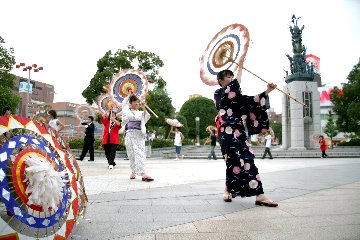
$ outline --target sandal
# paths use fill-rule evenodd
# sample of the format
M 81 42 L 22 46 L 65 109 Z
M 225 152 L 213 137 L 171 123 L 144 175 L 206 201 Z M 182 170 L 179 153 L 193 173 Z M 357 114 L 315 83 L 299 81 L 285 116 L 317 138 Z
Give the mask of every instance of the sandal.
M 154 179 L 148 176 L 146 177 L 142 177 L 142 181 L 149 182 L 154 181 Z
M 267 200 L 263 201 L 255 201 L 255 205 L 262 206 L 273 207 L 277 207 L 278 205 L 278 203 L 277 203 L 272 200 Z
M 232 194 L 227 192 L 228 193 L 224 193 L 223 196 L 223 200 L 226 202 L 232 202 Z

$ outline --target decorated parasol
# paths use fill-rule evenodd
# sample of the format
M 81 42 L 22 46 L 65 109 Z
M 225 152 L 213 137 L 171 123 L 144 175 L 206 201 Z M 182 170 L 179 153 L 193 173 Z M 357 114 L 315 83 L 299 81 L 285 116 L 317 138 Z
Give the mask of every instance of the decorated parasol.
M 210 131 L 208 132 L 215 130 L 216 132 L 216 127 L 211 125 L 210 125 L 206 127 L 206 131 Z
M 183 127 L 183 124 L 181 123 L 176 119 L 165 118 L 166 123 L 173 127 Z
M 165 118 L 165 122 L 171 126 L 171 130 L 170 130 L 167 138 L 169 138 L 170 134 L 173 130 L 173 127 L 183 127 L 183 124 L 181 123 L 176 119 Z
M 141 103 L 145 105 L 146 109 L 150 112 L 157 118 L 159 117 L 153 111 L 153 110 L 148 107 L 145 102 L 146 98 L 146 94 L 148 90 L 148 81 L 144 73 L 138 70 L 128 69 L 127 70 L 123 70 L 116 74 L 112 79 L 109 85 L 109 95 L 112 101 L 116 102 L 116 104 L 122 104 L 123 99 L 128 96 L 130 91 L 140 99 Z
M 241 77 L 242 68 L 245 70 L 267 84 L 270 83 L 246 68 L 243 65 L 249 45 L 250 37 L 248 29 L 243 24 L 231 24 L 223 29 L 214 36 L 206 48 L 203 54 L 200 58 L 200 78 L 206 85 L 213 86 L 218 84 L 217 75 L 220 71 L 228 69 L 234 72 L 238 71 L 237 75 Z M 304 103 L 291 96 L 291 95 L 276 87 L 276 89 L 295 101 L 303 105 L 306 105 Z
M 108 94 L 102 94 L 98 99 L 98 107 L 99 111 L 103 114 L 108 111 L 111 110 L 112 110 L 117 113 L 119 113 L 121 110 L 121 104 L 118 102 L 113 101 Z
M 78 165 L 69 147 L 56 131 L 49 128 L 46 124 L 42 125 L 29 119 L 20 117 L 2 117 L 0 119 L 0 193 L 1 197 L 0 208 L 0 239 L 67 239 L 71 233 L 78 217 L 84 214 L 87 201 L 83 179 Z
M 311 139 L 314 143 L 318 144 L 321 136 L 324 136 L 320 133 L 315 133 L 313 134 L 312 134 L 311 138 L 310 141 Z
M 38 111 L 34 113 L 30 118 L 34 121 L 40 123 L 47 123 L 45 124 L 49 123 L 50 119 L 50 117 L 48 113 L 44 111 Z
M 148 81 L 144 73 L 138 70 L 126 69 L 128 70 L 123 70 L 116 74 L 112 79 L 109 85 L 109 94 L 112 101 L 117 102 L 121 104 L 124 98 L 128 96 L 130 90 L 134 91 L 133 92 L 141 101 L 145 101 L 145 97 L 148 90 Z
M 244 25 L 240 24 L 233 24 L 224 28 L 218 33 L 212 39 L 200 59 L 200 77 L 204 83 L 211 86 L 218 85 L 217 78 L 218 73 L 223 70 L 228 69 L 234 72 L 238 71 L 244 60 L 248 49 L 250 38 L 249 33 L 247 29 Z
M 80 104 L 82 105 L 78 105 L 74 110 L 75 116 L 81 121 L 85 120 L 90 116 L 95 116 L 95 112 L 91 106 L 84 104 Z

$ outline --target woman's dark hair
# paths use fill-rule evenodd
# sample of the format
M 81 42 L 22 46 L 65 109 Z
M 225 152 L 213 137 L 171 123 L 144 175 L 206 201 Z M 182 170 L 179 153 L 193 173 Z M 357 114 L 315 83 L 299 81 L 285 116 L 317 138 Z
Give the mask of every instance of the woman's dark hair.
M 228 76 L 232 76 L 233 78 L 234 74 L 231 70 L 226 69 L 221 71 L 217 74 L 217 79 L 220 86 L 221 86 L 220 82 L 219 81 L 224 79 L 224 77 Z
M 139 99 L 137 96 L 133 95 L 129 98 L 129 103 L 131 103 L 135 101 L 138 101 Z
M 10 110 L 11 112 L 11 108 L 9 107 L 5 107 L 4 109 L 3 107 L 2 115 L 4 116 L 7 110 L 8 112 Z
M 57 114 L 55 110 L 49 110 L 48 113 L 50 115 L 55 119 L 57 118 Z
M 94 121 L 94 117 L 92 116 L 87 117 L 92 120 L 90 121 Z

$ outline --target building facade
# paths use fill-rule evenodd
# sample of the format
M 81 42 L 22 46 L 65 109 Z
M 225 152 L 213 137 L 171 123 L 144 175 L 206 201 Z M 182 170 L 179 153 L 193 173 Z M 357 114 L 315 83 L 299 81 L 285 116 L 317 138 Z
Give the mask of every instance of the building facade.
M 30 116 L 43 106 L 50 103 L 53 103 L 54 99 L 54 86 L 49 84 L 40 82 L 35 80 L 30 80 L 30 86 L 31 87 L 27 88 L 27 83 L 28 79 L 22 77 L 16 76 L 15 82 L 15 86 L 13 90 L 14 93 L 20 96 L 20 103 L 17 111 L 17 115 L 21 116 L 26 117 L 26 109 L 27 91 L 29 91 L 28 116 Z

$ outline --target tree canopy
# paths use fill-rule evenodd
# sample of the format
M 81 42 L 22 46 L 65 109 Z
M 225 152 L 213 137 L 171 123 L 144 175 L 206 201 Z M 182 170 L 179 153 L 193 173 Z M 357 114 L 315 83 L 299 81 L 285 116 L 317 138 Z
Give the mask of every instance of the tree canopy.
M 159 68 L 163 66 L 163 62 L 160 57 L 153 53 L 149 52 L 140 51 L 136 50 L 133 46 L 129 45 L 126 49 L 120 49 L 116 52 L 114 54 L 110 51 L 106 52 L 102 58 L 98 60 L 97 65 L 98 69 L 95 74 L 91 80 L 89 85 L 82 93 L 88 104 L 92 104 L 97 102 L 98 97 L 105 92 L 104 87 L 108 85 L 113 75 L 125 69 L 134 69 L 135 58 L 138 63 L 138 69 L 144 73 L 148 79 L 149 83 L 154 83 L 157 88 L 163 88 L 166 86 L 166 82 L 159 76 Z
M 360 94 L 359 96 L 360 88 L 360 62 L 353 67 L 347 78 L 348 82 L 344 84 L 342 90 L 335 87 L 332 92 L 330 96 L 331 100 L 334 105 L 333 111 L 337 114 L 338 118 L 336 124 L 339 130 L 343 132 L 354 133 L 360 138 Z
M 272 120 L 270 120 L 269 124 L 272 129 L 273 129 L 275 136 L 275 137 L 279 139 L 279 142 L 281 145 L 282 141 L 282 123 L 280 122 L 275 122 Z
M 328 115 L 327 123 L 324 129 L 324 133 L 329 137 L 330 137 L 331 141 L 331 147 L 332 145 L 332 139 L 337 135 L 339 131 L 338 131 L 334 121 L 332 112 L 333 111 L 329 110 Z
M 1 87 L 0 96 L 0 109 L 1 113 L 5 107 L 10 107 L 14 114 L 20 100 L 19 96 L 13 93 L 12 90 L 15 85 L 14 79 L 15 81 L 16 76 L 10 73 L 15 63 L 15 58 L 13 55 L 14 51 L 11 47 L 9 50 L 2 45 L 5 44 L 5 40 L 0 36 L 0 89 Z
M 187 100 L 183 105 L 180 110 L 179 114 L 185 117 L 187 121 L 189 131 L 188 134 L 189 138 L 196 139 L 196 127 L 195 118 L 198 117 L 200 118 L 199 125 L 199 134 L 201 139 L 208 137 L 208 132 L 205 131 L 206 127 L 210 125 L 214 126 L 214 120 L 217 113 L 213 100 L 203 97 L 198 97 Z
M 147 97 L 146 101 L 147 101 L 149 107 L 157 114 L 159 118 L 155 118 L 153 115 L 147 123 L 147 129 L 150 130 L 156 130 L 158 134 L 163 135 L 165 135 L 165 129 L 164 131 L 160 130 L 162 129 L 166 126 L 165 119 L 166 118 L 171 118 L 175 113 L 175 109 L 172 104 L 171 99 L 164 88 L 160 88 L 156 87 L 153 91 L 149 91 Z

